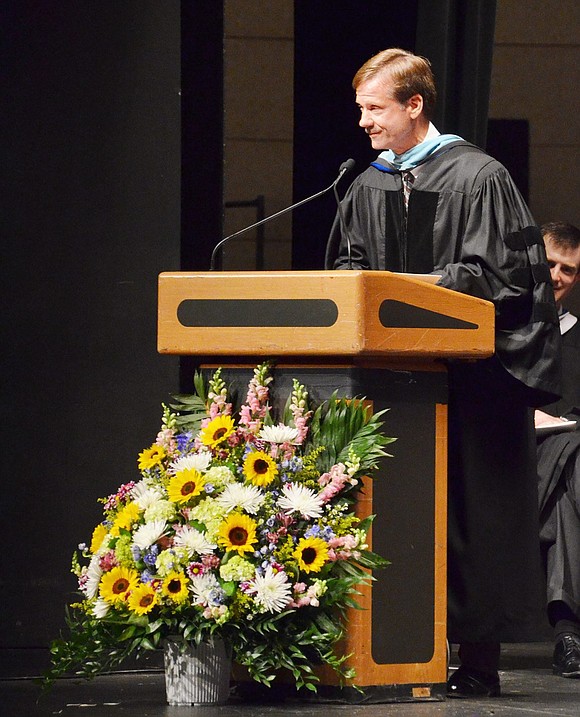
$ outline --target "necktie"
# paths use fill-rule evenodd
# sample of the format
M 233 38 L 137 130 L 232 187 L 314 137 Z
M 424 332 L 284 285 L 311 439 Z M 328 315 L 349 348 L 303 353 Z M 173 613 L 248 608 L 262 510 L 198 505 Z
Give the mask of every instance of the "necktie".
M 414 179 L 413 173 L 409 170 L 402 173 L 402 179 L 404 197 L 405 207 L 407 209 L 410 193 L 413 185 Z

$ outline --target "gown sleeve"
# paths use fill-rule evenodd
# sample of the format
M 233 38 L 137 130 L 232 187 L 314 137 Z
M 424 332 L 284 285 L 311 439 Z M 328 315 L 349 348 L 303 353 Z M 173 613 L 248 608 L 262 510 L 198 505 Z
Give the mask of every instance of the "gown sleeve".
M 503 367 L 515 378 L 530 390 L 530 405 L 539 406 L 547 398 L 559 395 L 561 351 L 558 320 L 542 236 L 527 207 L 509 174 L 501 164 L 494 162 L 475 183 L 469 201 L 469 210 L 456 261 L 435 269 L 442 275 L 438 285 L 491 301 L 495 307 L 496 339 L 496 354 Z

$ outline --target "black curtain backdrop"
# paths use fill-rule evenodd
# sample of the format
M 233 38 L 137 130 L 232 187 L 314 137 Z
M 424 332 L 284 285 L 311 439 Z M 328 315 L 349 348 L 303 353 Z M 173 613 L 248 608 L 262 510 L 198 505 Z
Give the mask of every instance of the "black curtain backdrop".
M 351 82 L 356 70 L 372 55 L 385 48 L 395 46 L 414 51 L 430 58 L 438 85 L 439 101 L 435 123 L 440 131 L 456 133 L 481 146 L 485 146 L 495 15 L 495 0 L 475 0 L 469 3 L 458 0 L 418 0 L 402 3 L 395 0 L 362 4 L 348 0 L 335 0 L 329 14 L 329 5 L 316 1 L 295 4 L 295 117 L 294 140 L 294 198 L 298 200 L 328 186 L 343 161 L 351 156 L 357 162 L 354 172 L 339 185 L 342 194 L 356 174 L 364 170 L 375 155 L 365 134 L 358 126 L 358 117 Z M 296 211 L 293 218 L 293 269 L 322 269 L 327 238 L 336 209 L 334 197 L 330 194 Z
M 415 51 L 431 61 L 437 84 L 438 100 L 434 123 L 441 132 L 457 134 L 478 146 L 485 148 L 486 142 L 496 8 L 496 0 L 422 0 L 419 5 Z
M 47 645 L 64 628 L 64 606 L 75 597 L 76 579 L 70 572 L 72 552 L 80 542 L 90 541 L 92 530 L 103 514 L 98 499 L 115 491 L 120 484 L 138 478 L 137 455 L 155 439 L 162 414 L 161 403 L 178 390 L 178 359 L 157 354 L 157 276 L 160 271 L 180 269 L 180 182 L 181 178 L 180 17 L 178 0 L 103 0 L 99 2 L 4 0 L 0 5 L 2 88 L 1 136 L 3 153 L 1 190 L 3 319 L 2 328 L 2 432 L 7 448 L 2 455 L 3 494 L 0 505 L 4 544 L 0 557 L 1 618 L 0 623 L 0 676 L 35 676 L 48 662 Z
M 335 0 L 330 4 L 317 0 L 295 3 L 294 130 L 294 147 L 293 188 L 295 201 L 321 190 L 333 181 L 342 162 L 351 157 L 356 161 L 355 170 L 338 185 L 341 194 L 356 175 L 366 167 L 375 155 L 365 134 L 358 126 L 359 113 L 355 103 L 351 82 L 356 70 L 370 57 L 386 47 L 395 46 L 414 50 L 418 2 L 414 0 L 406 2 L 386 1 L 362 4 L 351 0 Z M 294 270 L 323 268 L 326 242 L 336 208 L 333 192 L 293 212 L 293 245 L 292 260 Z
M 224 0 L 181 0 L 181 102 L 182 171 L 181 182 L 181 271 L 209 271 L 212 250 L 223 235 L 224 209 L 223 194 L 224 174 Z M 181 356 L 180 361 L 180 392 L 185 393 L 193 391 L 193 377 L 197 363 L 191 356 Z
M 224 108 L 223 74 L 224 52 L 223 42 L 224 24 L 223 0 L 181 0 L 181 58 L 182 152 L 181 211 L 182 240 L 181 269 L 185 271 L 205 271 L 209 269 L 212 250 L 223 234 Z
M 529 122 L 524 119 L 489 119 L 488 124 L 486 150 L 506 167 L 526 202 L 529 200 Z

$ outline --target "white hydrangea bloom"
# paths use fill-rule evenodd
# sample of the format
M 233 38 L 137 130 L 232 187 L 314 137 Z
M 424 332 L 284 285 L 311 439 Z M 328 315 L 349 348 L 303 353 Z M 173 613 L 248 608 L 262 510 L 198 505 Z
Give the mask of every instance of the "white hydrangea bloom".
M 157 521 L 169 521 L 174 518 L 176 510 L 175 504 L 168 500 L 160 499 L 148 506 L 144 513 L 144 518 L 146 522 Z

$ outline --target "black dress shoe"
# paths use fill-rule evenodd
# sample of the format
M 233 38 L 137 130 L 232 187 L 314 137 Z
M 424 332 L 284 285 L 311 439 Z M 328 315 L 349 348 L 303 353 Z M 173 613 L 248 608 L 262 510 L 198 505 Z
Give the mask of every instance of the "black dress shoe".
M 557 642 L 554 650 L 553 661 L 553 674 L 570 678 L 580 678 L 580 638 L 573 634 L 566 634 Z
M 483 697 L 496 697 L 500 696 L 500 683 L 498 673 L 486 673 L 461 665 L 455 672 L 448 681 L 447 686 L 447 696 L 458 698 Z

